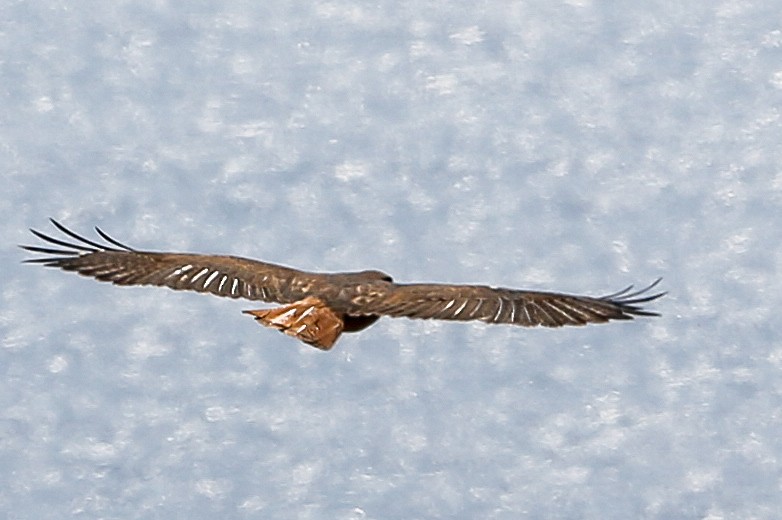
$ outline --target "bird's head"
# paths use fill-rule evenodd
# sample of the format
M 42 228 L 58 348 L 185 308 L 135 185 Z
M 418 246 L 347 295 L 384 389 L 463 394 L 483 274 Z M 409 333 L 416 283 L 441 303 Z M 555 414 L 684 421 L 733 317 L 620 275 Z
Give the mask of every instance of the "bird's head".
M 367 271 L 362 271 L 356 274 L 360 275 L 367 280 L 379 280 L 389 282 L 393 282 L 393 278 L 389 275 L 383 272 L 376 270 L 365 270 Z

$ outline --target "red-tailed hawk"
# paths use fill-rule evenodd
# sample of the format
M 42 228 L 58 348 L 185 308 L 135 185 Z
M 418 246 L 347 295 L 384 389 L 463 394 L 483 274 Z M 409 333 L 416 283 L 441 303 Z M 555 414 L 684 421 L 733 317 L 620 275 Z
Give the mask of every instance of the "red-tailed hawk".
M 468 321 L 473 320 L 531 327 L 538 326 L 554 327 L 631 319 L 635 316 L 659 316 L 640 305 L 661 298 L 665 293 L 649 294 L 660 279 L 640 291 L 631 292 L 632 287 L 601 297 L 593 297 L 472 285 L 422 284 L 396 284 L 388 274 L 373 270 L 349 273 L 313 273 L 239 257 L 231 256 L 138 251 L 120 243 L 96 227 L 96 232 L 106 242 L 101 244 L 78 235 L 50 218 L 57 229 L 75 242 L 55 238 L 31 229 L 35 236 L 59 247 L 19 246 L 26 250 L 49 255 L 24 261 L 63 269 L 119 285 L 152 285 L 210 293 L 220 296 L 286 304 L 276 308 L 244 311 L 265 326 L 274 328 L 322 350 L 330 350 L 342 332 L 360 331 L 373 323 L 381 316 Z

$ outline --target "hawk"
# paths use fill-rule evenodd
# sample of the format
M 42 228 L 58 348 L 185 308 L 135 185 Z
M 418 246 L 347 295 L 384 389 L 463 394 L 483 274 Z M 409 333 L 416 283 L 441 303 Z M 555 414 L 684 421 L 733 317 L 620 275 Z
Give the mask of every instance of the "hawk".
M 492 287 L 481 285 L 415 284 L 394 283 L 391 276 L 376 270 L 342 273 L 314 273 L 235 256 L 140 251 L 122 244 L 96 226 L 95 230 L 104 243 L 99 243 L 79 235 L 52 219 L 53 226 L 65 236 L 59 239 L 30 228 L 33 235 L 57 247 L 19 246 L 28 251 L 48 255 L 24 261 L 62 269 L 119 285 L 152 285 L 213 294 L 219 296 L 284 304 L 275 308 L 243 311 L 265 326 L 273 328 L 322 350 L 330 350 L 342 333 L 364 330 L 382 316 L 466 321 L 473 320 L 530 327 L 536 326 L 555 327 L 631 319 L 635 316 L 659 316 L 640 306 L 664 296 L 665 292 L 649 293 L 661 280 L 633 293 L 631 286 L 609 295 L 596 297 Z

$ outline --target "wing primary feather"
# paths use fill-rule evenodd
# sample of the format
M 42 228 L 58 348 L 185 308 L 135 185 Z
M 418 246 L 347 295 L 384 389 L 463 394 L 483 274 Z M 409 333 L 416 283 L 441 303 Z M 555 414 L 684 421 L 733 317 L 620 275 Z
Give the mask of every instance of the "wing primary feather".
M 532 317 L 529 311 L 528 305 L 522 304 L 522 312 L 524 313 L 525 321 L 521 323 L 527 326 L 531 326 L 534 325 Z
M 516 320 L 516 300 L 511 300 L 510 303 L 510 322 L 515 324 Z
M 228 276 L 227 274 L 224 274 L 221 279 L 218 285 L 217 291 L 221 294 L 224 286 L 229 277 Z
M 630 315 L 645 316 L 659 316 L 659 313 L 642 309 L 639 304 L 647 303 L 658 299 L 666 295 L 668 291 L 645 295 L 661 282 L 662 278 L 658 278 L 650 285 L 640 290 L 630 293 L 631 286 L 617 294 L 597 298 L 597 300 L 604 301 L 619 306 L 622 311 Z
M 201 286 L 205 289 L 221 274 L 219 271 L 215 270 L 205 279 L 203 285 Z
M 26 246 L 22 245 L 18 246 L 25 250 L 32 252 L 47 254 L 58 255 L 77 255 L 78 253 L 74 251 L 70 251 L 36 246 Z M 50 260 L 50 258 L 45 258 L 43 259 L 37 259 L 40 260 Z M 34 260 L 26 260 L 23 262 L 29 262 Z
M 574 316 L 570 313 L 570 309 L 564 301 L 554 302 L 549 301 L 547 304 L 549 308 L 554 313 L 560 317 L 560 323 L 563 325 L 567 324 L 574 325 L 581 325 L 585 323 L 578 316 Z
M 494 322 L 498 322 L 501 317 L 503 312 L 504 302 L 503 298 L 502 297 L 498 297 L 498 309 L 491 321 Z
M 52 218 L 49 218 L 50 222 L 59 230 L 65 234 L 83 243 L 88 244 L 100 250 L 113 250 L 113 248 L 109 248 L 104 245 L 98 243 L 88 239 L 78 234 L 67 228 Z
M 202 269 L 191 278 L 190 281 L 193 284 L 200 278 L 209 272 L 211 270 L 207 267 L 206 267 Z
M 67 248 L 67 250 L 60 250 L 35 246 L 19 246 L 24 249 L 33 252 L 47 254 L 68 255 L 73 256 L 88 253 L 93 253 L 103 251 L 121 251 L 105 244 L 100 244 L 76 233 L 66 227 L 51 217 L 50 221 L 55 228 L 67 236 L 75 239 L 78 243 L 70 242 L 53 237 L 34 229 L 30 229 L 31 233 L 40 239 L 53 244 Z M 96 228 L 98 234 L 110 244 L 120 247 L 124 250 L 130 252 L 134 250 L 110 237 L 100 229 Z M 25 260 L 26 263 L 46 263 L 34 258 L 33 260 Z M 58 259 L 49 258 L 48 261 L 54 261 Z
M 129 252 L 135 252 L 136 250 L 118 241 L 110 236 L 98 227 L 96 225 L 95 230 L 103 239 L 112 244 L 116 246 Z
M 646 294 L 659 284 L 662 280 L 662 277 L 655 280 L 647 287 L 631 293 L 629 291 L 633 288 L 632 284 L 621 291 L 597 298 L 597 299 L 601 300 L 626 303 L 643 303 L 657 299 L 667 294 L 667 292 L 662 292 L 650 295 L 643 298 L 635 298 L 637 297 Z
M 254 299 L 254 292 L 255 294 L 254 286 L 250 284 L 246 283 L 245 284 L 245 294 L 248 299 Z
M 191 264 L 187 264 L 180 267 L 176 270 L 173 272 L 177 275 L 184 273 L 193 269 L 195 267 Z
M 541 325 L 548 326 L 560 326 L 562 325 L 561 321 L 556 314 L 552 314 L 552 310 L 548 304 L 548 302 L 538 302 L 537 307 L 541 315 Z
M 65 247 L 79 251 L 89 252 L 93 252 L 96 250 L 91 247 L 87 247 L 82 245 L 70 243 L 47 235 L 43 233 L 31 228 L 29 231 L 37 237 L 48 242 Z M 77 254 L 74 251 L 73 254 Z
M 453 311 L 453 315 L 454 317 L 458 317 L 465 308 L 470 300 L 466 299 L 465 299 L 459 307 Z
M 589 319 L 594 317 L 594 311 L 590 314 L 583 308 L 576 305 L 572 305 L 570 301 L 564 301 L 560 303 L 564 307 L 570 312 L 571 317 L 575 314 L 577 320 L 584 324 L 588 323 Z
M 623 289 L 614 293 L 607 295 L 599 297 L 598 299 L 611 300 L 622 297 L 632 289 L 635 286 L 631 284 Z
M 468 316 L 469 319 L 473 319 L 483 305 L 484 301 L 484 299 L 482 298 L 478 298 L 475 304 L 474 308 L 469 311 Z

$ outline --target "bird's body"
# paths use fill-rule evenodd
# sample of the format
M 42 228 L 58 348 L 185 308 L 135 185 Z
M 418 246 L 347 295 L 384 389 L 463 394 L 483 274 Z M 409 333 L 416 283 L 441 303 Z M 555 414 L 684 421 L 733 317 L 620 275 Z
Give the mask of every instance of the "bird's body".
M 49 255 L 25 261 L 64 269 L 119 285 L 153 285 L 209 293 L 225 297 L 281 303 L 284 307 L 249 311 L 261 324 L 274 328 L 323 350 L 330 349 L 342 333 L 360 331 L 373 323 L 381 316 L 454 320 L 478 320 L 490 323 L 554 327 L 630 319 L 634 316 L 657 316 L 654 312 L 644 310 L 638 305 L 658 299 L 666 293 L 648 294 L 660 279 L 641 291 L 630 292 L 631 288 L 598 298 L 545 292 L 497 288 L 480 285 L 418 284 L 397 284 L 387 274 L 374 270 L 348 273 L 315 273 L 234 256 L 170 253 L 137 251 L 116 241 L 98 228 L 97 232 L 107 243 L 102 244 L 86 239 L 52 220 L 55 227 L 77 243 L 69 242 L 31 230 L 38 238 L 60 247 L 21 246 L 26 250 Z

